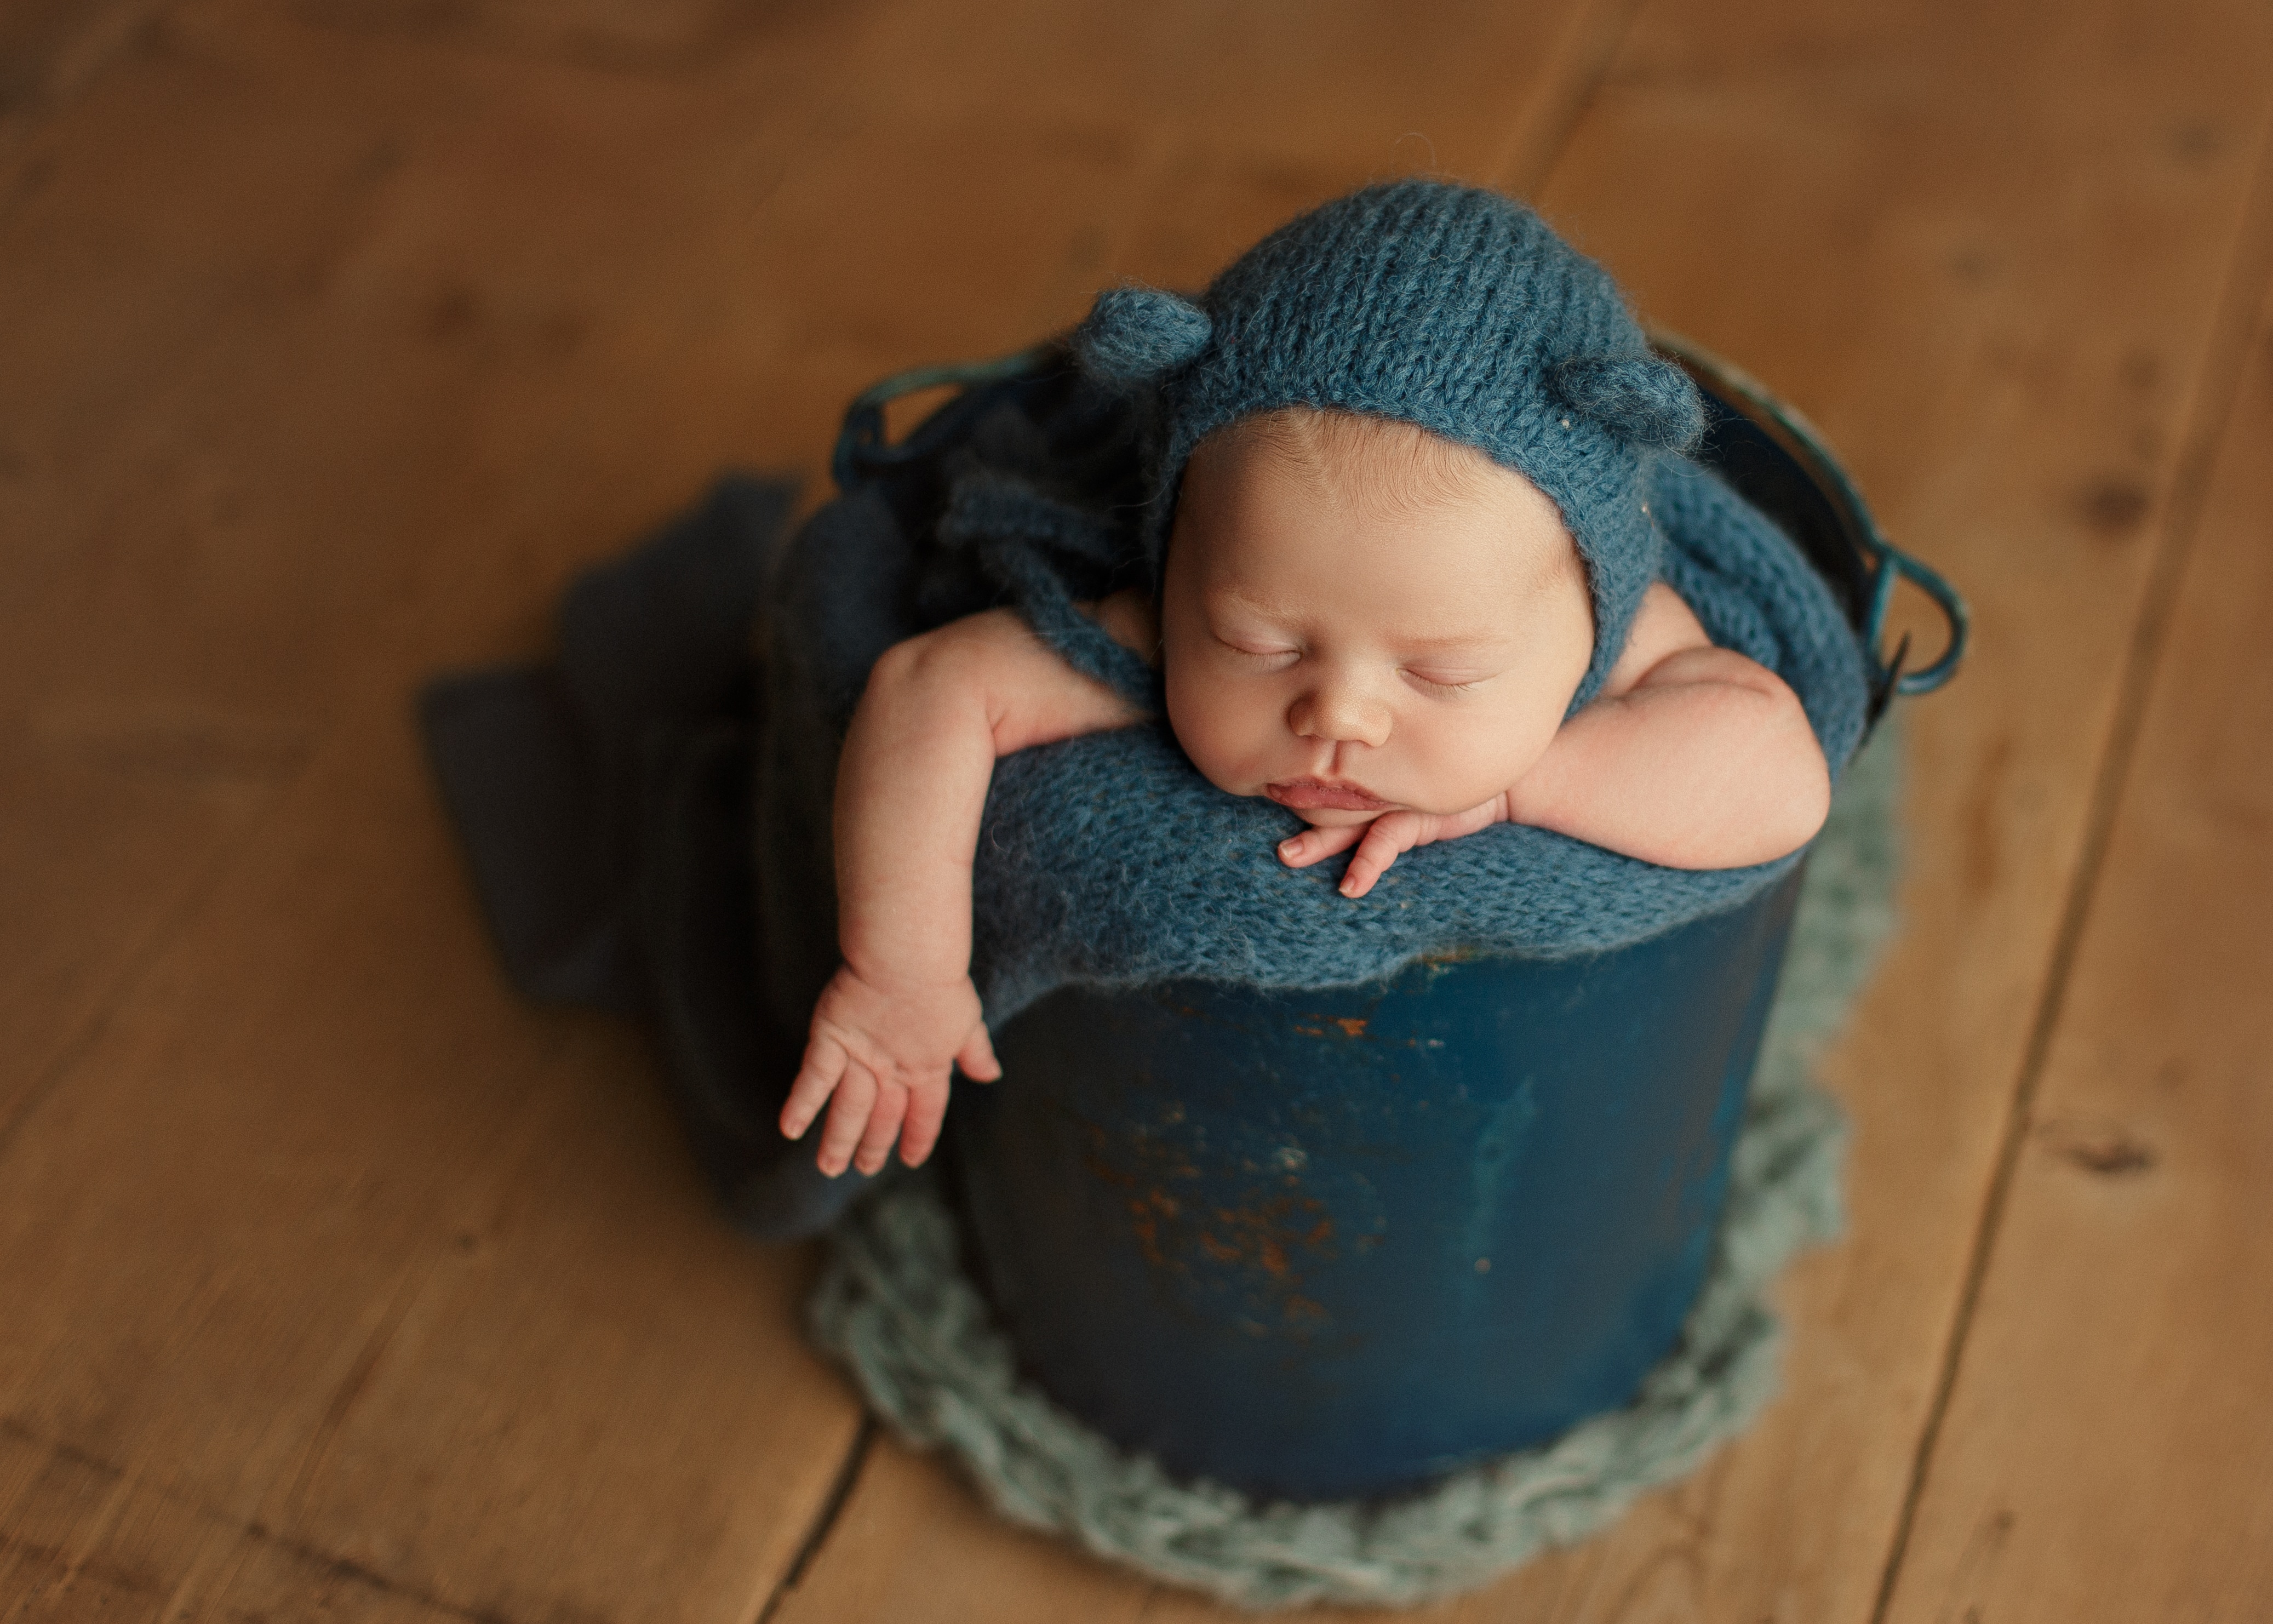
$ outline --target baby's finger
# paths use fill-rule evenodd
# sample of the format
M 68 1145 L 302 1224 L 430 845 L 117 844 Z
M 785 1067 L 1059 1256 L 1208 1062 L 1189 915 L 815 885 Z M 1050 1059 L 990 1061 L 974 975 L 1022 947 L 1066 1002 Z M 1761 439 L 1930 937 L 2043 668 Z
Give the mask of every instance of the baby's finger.
M 1280 843 L 1277 848 L 1281 862 L 1291 868 L 1305 868 L 1348 848 L 1363 838 L 1369 825 L 1359 824 L 1342 827 L 1313 827 Z
M 1418 820 L 1409 814 L 1394 813 L 1375 820 L 1365 831 L 1363 838 L 1345 872 L 1339 889 L 1344 896 L 1354 899 L 1366 895 L 1381 875 L 1392 866 L 1397 856 L 1414 844 L 1418 832 Z
M 998 1080 L 1001 1075 L 1001 1067 L 991 1047 L 991 1039 L 985 1023 L 977 1024 L 956 1055 L 955 1064 L 964 1076 L 973 1081 L 985 1083 Z
M 815 1163 L 824 1174 L 833 1177 L 842 1174 L 849 1165 L 877 1099 L 877 1081 L 867 1067 L 856 1060 L 847 1063 L 824 1129 Z
M 923 1085 L 908 1091 L 907 1112 L 900 1147 L 902 1160 L 910 1168 L 920 1166 L 930 1154 L 939 1138 L 949 1095 L 949 1089 L 944 1085 Z
M 829 1036 L 816 1034 L 811 1041 L 778 1119 L 781 1132 L 790 1139 L 799 1139 L 829 1100 L 846 1068 L 847 1055 L 841 1044 Z
M 880 1083 L 877 1099 L 860 1139 L 853 1162 L 861 1173 L 873 1175 L 882 1168 L 896 1139 L 909 1108 L 909 1090 L 895 1083 Z

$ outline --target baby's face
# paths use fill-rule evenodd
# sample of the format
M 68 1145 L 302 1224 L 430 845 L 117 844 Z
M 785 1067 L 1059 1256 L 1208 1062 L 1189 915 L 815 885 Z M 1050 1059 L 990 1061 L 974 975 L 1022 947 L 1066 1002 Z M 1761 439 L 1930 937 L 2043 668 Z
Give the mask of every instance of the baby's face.
M 1211 437 L 1187 464 L 1159 599 L 1169 720 L 1187 753 L 1211 783 L 1237 795 L 1267 795 L 1317 825 L 1354 824 L 1399 808 L 1447 815 L 1478 806 L 1519 779 L 1554 737 L 1592 658 L 1592 614 L 1582 567 L 1553 502 L 1528 481 L 1475 452 L 1399 424 L 1309 412 L 1274 414 Z

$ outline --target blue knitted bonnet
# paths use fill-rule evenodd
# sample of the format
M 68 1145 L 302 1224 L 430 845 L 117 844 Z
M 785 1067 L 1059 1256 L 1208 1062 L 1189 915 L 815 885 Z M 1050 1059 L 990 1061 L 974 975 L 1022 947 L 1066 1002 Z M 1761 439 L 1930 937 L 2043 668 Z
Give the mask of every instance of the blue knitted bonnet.
M 1646 590 L 1658 575 L 1662 544 L 1646 505 L 1646 470 L 1656 453 L 1688 450 L 1702 432 L 1702 410 L 1694 387 L 1678 368 L 1654 356 L 1607 272 L 1565 244 L 1529 208 L 1490 191 L 1434 180 L 1411 179 L 1369 187 L 1316 208 L 1273 232 L 1219 275 L 1197 304 L 1164 290 L 1129 285 L 1102 293 L 1072 342 L 1084 368 L 1101 380 L 1150 397 L 1145 552 L 1158 576 L 1182 472 L 1195 447 L 1212 432 L 1249 415 L 1300 405 L 1403 420 L 1474 447 L 1526 477 L 1557 503 L 1587 569 L 1594 617 L 1594 653 L 1572 708 L 1592 698 L 1618 656 Z

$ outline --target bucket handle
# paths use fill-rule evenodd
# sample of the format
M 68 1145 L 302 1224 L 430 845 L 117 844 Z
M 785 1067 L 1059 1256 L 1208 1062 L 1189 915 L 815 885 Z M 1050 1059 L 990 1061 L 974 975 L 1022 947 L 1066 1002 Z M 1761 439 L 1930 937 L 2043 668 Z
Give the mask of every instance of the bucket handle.
M 1740 369 L 1685 339 L 1661 328 L 1648 334 L 1652 347 L 1714 385 L 1718 393 L 1803 466 L 1838 508 L 1846 536 L 1870 562 L 1870 575 L 1859 635 L 1872 667 L 1871 690 L 1877 697 L 1920 695 L 1942 687 L 1956 672 L 1969 640 L 1969 613 L 1962 598 L 1941 574 L 1886 539 L 1844 470 L 1811 423 Z M 1909 648 L 1907 634 L 1889 655 L 1882 648 L 1886 620 L 1895 587 L 1905 578 L 1922 590 L 1941 612 L 1947 627 L 1943 649 L 1932 664 L 1920 670 L 1904 671 Z
M 982 360 L 920 366 L 890 375 L 866 389 L 850 403 L 832 457 L 831 472 L 841 493 L 848 493 L 866 476 L 919 459 L 964 432 L 967 417 L 984 404 L 977 391 L 983 386 L 1039 372 L 1064 355 L 1061 342 L 1047 342 L 1004 356 Z M 957 387 L 964 392 L 927 417 L 907 439 L 895 446 L 887 440 L 883 408 L 902 396 L 941 387 Z

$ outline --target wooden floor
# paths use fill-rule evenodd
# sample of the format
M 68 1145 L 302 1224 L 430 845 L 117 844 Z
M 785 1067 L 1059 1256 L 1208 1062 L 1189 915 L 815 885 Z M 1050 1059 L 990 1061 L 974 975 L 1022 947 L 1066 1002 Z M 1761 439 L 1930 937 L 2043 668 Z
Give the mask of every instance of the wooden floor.
M 1625 281 L 1646 314 L 1741 361 L 1829 432 L 1893 532 L 1970 594 L 1979 642 L 1960 684 L 1910 708 L 1905 933 L 1827 1071 L 1856 1118 L 1849 1237 L 1789 1276 L 1786 1390 L 1755 1432 L 1603 1537 L 1428 1616 L 1447 1620 L 1980 1624 L 2273 1620 L 2273 12 L 2260 0 L 16 0 L 0 31 L 0 1616 L 46 1620 L 933 1621 L 1200 1620 L 1212 1610 L 991 1522 L 949 1471 L 865 1431 L 845 1384 L 799 1340 L 811 1253 L 741 1244 L 708 1207 L 635 1031 L 523 1006 L 503 989 L 409 727 L 409 691 L 436 667 L 542 652 L 554 591 L 736 463 L 818 471 L 842 401 L 913 361 L 998 352 L 1069 321 L 1114 277 L 1189 285 L 1292 209 L 1375 176 L 1431 168 L 1527 195 Z

